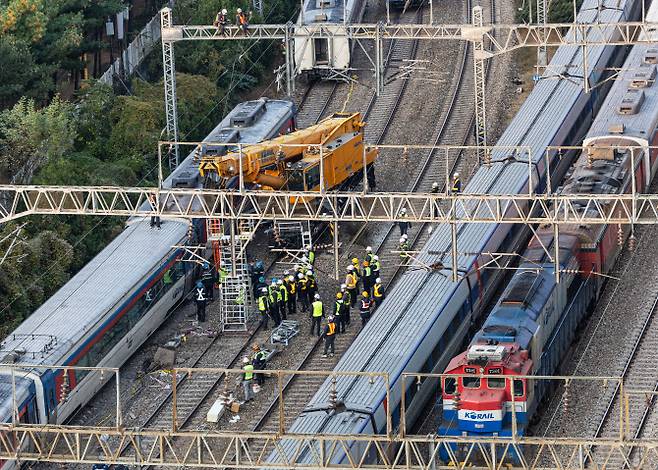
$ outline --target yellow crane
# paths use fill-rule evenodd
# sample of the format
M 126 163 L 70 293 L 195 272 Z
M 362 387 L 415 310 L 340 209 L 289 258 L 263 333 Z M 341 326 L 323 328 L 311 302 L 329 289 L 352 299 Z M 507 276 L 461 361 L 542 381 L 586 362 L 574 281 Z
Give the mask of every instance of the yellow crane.
M 373 163 L 378 154 L 376 149 L 364 147 L 364 123 L 360 113 L 336 113 L 317 124 L 261 143 L 243 147 L 241 152 L 233 151 L 221 156 L 202 156 L 199 169 L 202 176 L 215 172 L 224 182 L 240 177 L 245 185 L 259 185 L 263 189 L 284 189 L 304 191 L 318 191 L 320 187 L 320 160 L 323 164 L 322 172 L 325 190 L 341 188 L 359 182 L 365 164 L 372 186 L 374 182 Z

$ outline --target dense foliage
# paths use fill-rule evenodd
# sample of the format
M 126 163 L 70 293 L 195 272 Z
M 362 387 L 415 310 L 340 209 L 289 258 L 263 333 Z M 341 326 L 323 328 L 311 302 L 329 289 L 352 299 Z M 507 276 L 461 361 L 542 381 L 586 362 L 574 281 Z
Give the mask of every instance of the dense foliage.
M 165 126 L 160 54 L 154 52 L 144 66 L 140 76 L 157 77 L 154 83 L 134 78 L 129 84 L 129 93 L 121 94 L 97 83 L 85 83 L 72 101 L 61 100 L 56 93 L 62 72 L 81 70 L 82 54 L 104 46 L 93 39 L 107 16 L 123 8 L 122 0 L 0 0 L 0 182 L 79 185 L 145 185 L 154 183 L 157 176 L 157 143 Z M 113 218 L 35 217 L 30 219 L 12 245 L 14 224 L 0 225 L 0 260 L 12 249 L 0 267 L 0 335 L 9 331 L 51 295 L 120 231 L 123 221 Z M 242 98 L 241 94 L 257 86 L 280 58 L 278 42 L 231 41 L 227 42 L 205 42 L 176 46 L 178 107 L 181 138 L 191 140 L 203 138 L 225 112 Z M 219 8 L 226 8 L 233 14 L 238 7 L 249 9 L 248 1 L 178 0 L 174 12 L 176 23 L 210 24 Z M 263 17 L 253 16 L 252 22 L 285 22 L 293 17 L 297 2 L 280 0 L 269 5 Z

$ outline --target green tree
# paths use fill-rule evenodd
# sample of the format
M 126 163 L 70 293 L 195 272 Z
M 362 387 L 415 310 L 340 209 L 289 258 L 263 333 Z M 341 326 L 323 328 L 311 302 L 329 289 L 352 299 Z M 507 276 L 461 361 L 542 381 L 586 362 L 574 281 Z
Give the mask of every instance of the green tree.
M 29 182 L 33 174 L 47 162 L 58 159 L 72 149 L 76 133 L 71 104 L 63 101 L 56 97 L 48 106 L 38 109 L 34 100 L 23 98 L 12 108 L 0 113 L 0 175 L 4 175 L 6 179 L 23 183 Z

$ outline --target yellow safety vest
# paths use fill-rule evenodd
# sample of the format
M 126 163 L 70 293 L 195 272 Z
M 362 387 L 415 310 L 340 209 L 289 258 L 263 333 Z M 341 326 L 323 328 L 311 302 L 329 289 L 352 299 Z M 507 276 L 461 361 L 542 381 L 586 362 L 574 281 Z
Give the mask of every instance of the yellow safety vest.
M 317 300 L 312 303 L 313 310 L 312 311 L 312 316 L 315 317 L 321 317 L 323 313 L 323 305 L 321 301 Z
M 348 274 L 347 273 L 346 281 L 346 285 L 348 289 L 355 289 L 356 287 L 357 282 L 356 275 L 352 273 Z
M 288 284 L 290 288 L 290 293 L 294 295 L 296 292 L 296 284 L 293 282 L 291 282 Z
M 243 367 L 244 375 L 244 380 L 252 380 L 253 378 L 253 372 L 254 368 L 252 364 L 248 364 Z
M 381 286 L 382 288 L 381 284 L 375 284 L 373 290 L 373 295 L 376 297 L 382 297 L 382 293 L 380 292 Z
M 264 312 L 266 309 L 266 297 L 264 296 L 260 296 L 258 299 L 258 305 L 259 311 Z

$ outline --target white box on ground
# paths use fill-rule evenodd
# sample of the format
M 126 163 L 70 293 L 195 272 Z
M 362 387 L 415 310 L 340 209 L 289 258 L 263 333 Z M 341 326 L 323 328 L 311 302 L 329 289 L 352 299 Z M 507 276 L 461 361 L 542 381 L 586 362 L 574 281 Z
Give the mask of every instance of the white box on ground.
M 214 403 L 210 409 L 207 414 L 207 422 L 217 423 L 224 413 L 226 409 L 226 404 L 223 398 L 218 398 Z

